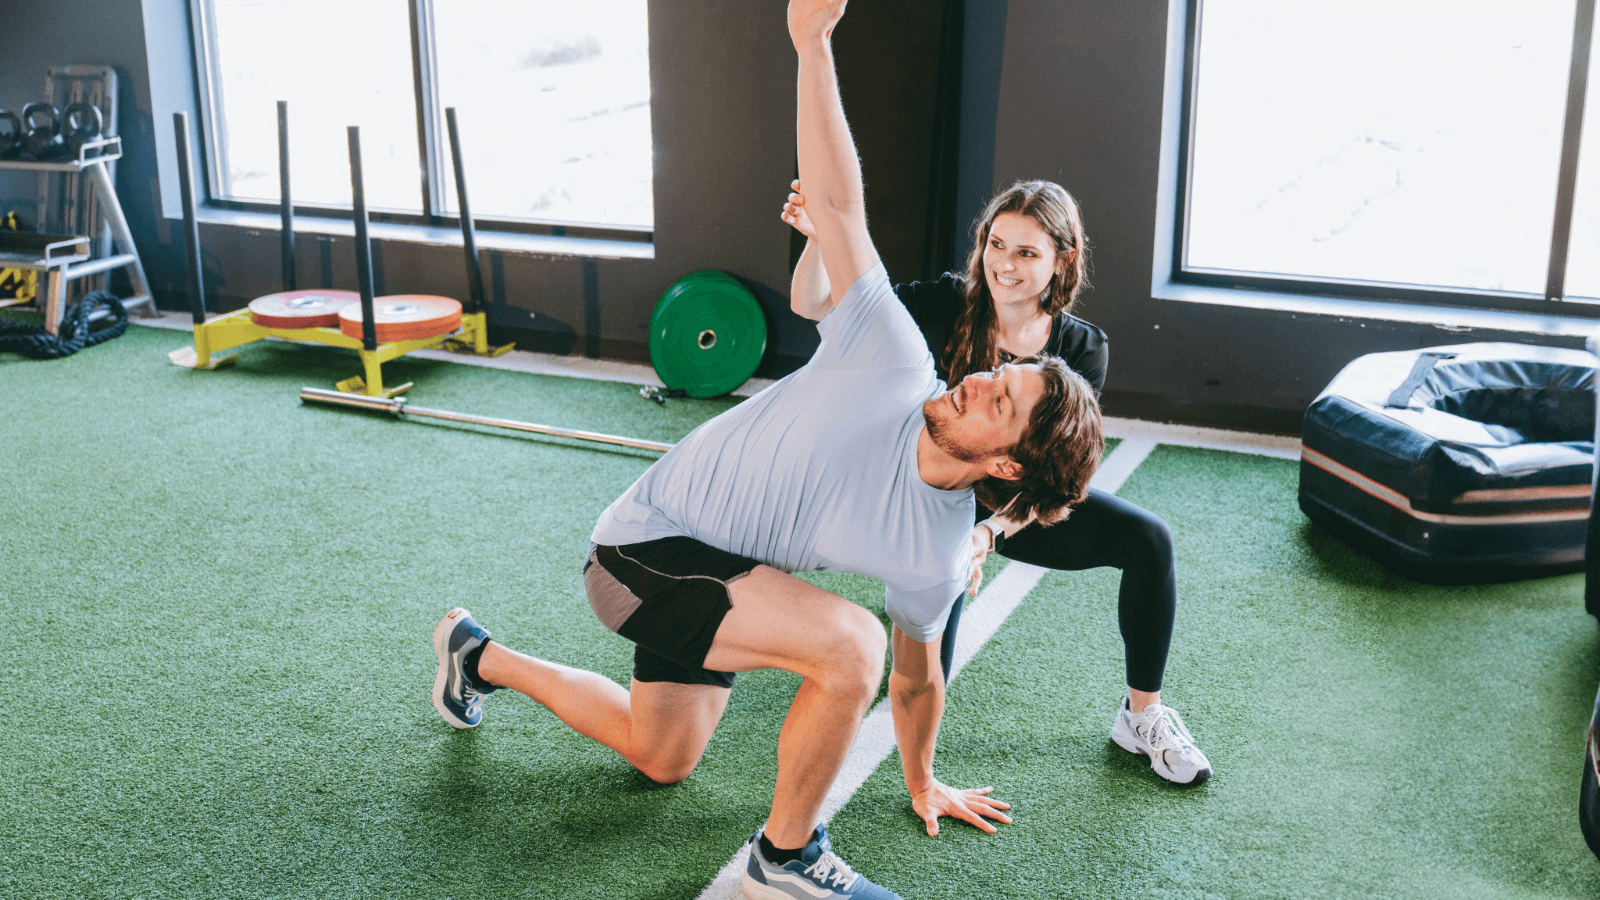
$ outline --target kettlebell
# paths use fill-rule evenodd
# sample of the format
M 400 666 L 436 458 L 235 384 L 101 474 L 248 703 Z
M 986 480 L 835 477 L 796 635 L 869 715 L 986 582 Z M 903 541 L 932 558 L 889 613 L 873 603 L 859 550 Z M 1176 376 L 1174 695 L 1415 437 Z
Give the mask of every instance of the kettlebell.
M 40 101 L 25 105 L 20 118 L 27 129 L 25 139 L 25 155 L 37 161 L 57 161 L 65 155 L 65 143 L 60 133 L 60 117 L 55 107 L 47 102 Z
M 0 160 L 16 159 L 23 151 L 23 128 L 20 120 L 16 114 L 0 108 Z
M 101 137 L 103 122 L 102 115 L 98 107 L 88 103 L 76 102 L 65 107 L 61 115 L 61 129 L 65 134 L 65 158 L 75 160 L 80 157 L 83 145 Z

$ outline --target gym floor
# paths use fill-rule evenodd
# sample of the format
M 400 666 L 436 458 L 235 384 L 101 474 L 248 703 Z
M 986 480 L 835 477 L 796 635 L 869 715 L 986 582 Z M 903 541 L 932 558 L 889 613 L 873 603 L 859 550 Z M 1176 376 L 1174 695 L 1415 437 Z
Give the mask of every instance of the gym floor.
M 773 782 L 775 735 L 797 680 L 781 671 L 743 675 L 703 765 L 682 785 L 657 787 L 523 697 L 495 694 L 479 730 L 455 732 L 431 710 L 431 627 L 448 608 L 463 604 L 508 645 L 627 681 L 630 647 L 593 619 L 577 570 L 594 517 L 653 460 L 643 452 L 302 405 L 297 391 L 354 374 L 353 353 L 273 342 L 247 346 L 237 366 L 207 373 L 165 364 L 187 334 L 135 324 L 123 338 L 52 363 L 0 355 L 8 411 L 0 426 L 10 461 L 0 500 L 6 528 L 0 663 L 11 698 L 0 707 L 0 897 L 732 897 L 723 869 L 763 819 Z M 1181 608 L 1166 692 L 1216 766 L 1216 777 L 1194 790 L 1175 789 L 1107 739 L 1122 679 L 1113 572 L 1053 573 L 994 567 L 973 612 L 971 659 L 953 680 L 937 768 L 951 784 L 993 784 L 1017 819 L 992 836 L 948 822 L 936 840 L 923 835 L 875 719 L 834 802 L 834 840 L 855 867 L 909 897 L 1591 897 L 1596 869 L 1576 826 L 1577 784 L 1597 651 L 1578 575 L 1454 589 L 1419 585 L 1390 574 L 1309 524 L 1296 507 L 1295 442 L 1119 422 L 1101 478 L 1172 524 L 1179 558 Z M 420 404 L 671 442 L 738 399 L 643 401 L 626 368 L 576 378 L 410 357 L 385 368 Z M 881 587 L 867 578 L 811 576 L 881 615 Z

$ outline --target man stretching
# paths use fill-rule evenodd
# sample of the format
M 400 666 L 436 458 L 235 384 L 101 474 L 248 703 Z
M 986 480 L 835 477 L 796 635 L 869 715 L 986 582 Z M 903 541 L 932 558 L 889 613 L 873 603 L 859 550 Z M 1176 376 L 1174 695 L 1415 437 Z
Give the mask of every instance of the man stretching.
M 944 390 L 925 342 L 892 290 L 867 232 L 859 167 L 839 101 L 828 38 L 844 10 L 844 0 L 792 0 L 789 28 L 800 57 L 799 162 L 830 283 L 837 286 L 820 321 L 821 344 L 806 366 L 698 428 L 666 454 L 601 515 L 583 573 L 589 600 L 604 625 L 637 644 L 630 690 L 603 676 L 520 654 L 496 641 L 462 609 L 451 610 L 434 631 L 439 667 L 432 697 L 441 716 L 460 729 L 480 724 L 484 694 L 506 687 L 539 701 L 575 730 L 611 748 L 655 782 L 677 783 L 693 771 L 726 707 L 735 672 L 780 668 L 803 677 L 779 737 L 776 784 L 770 816 L 752 839 L 742 888 L 751 898 L 896 897 L 854 872 L 833 852 L 819 814 L 880 681 L 886 640 L 878 620 L 864 609 L 787 573 L 812 570 L 857 572 L 884 580 L 895 651 L 889 691 L 909 791 L 931 832 L 939 815 L 955 816 L 991 832 L 1009 805 L 987 796 L 988 789 L 955 790 L 933 778 L 932 759 L 944 695 L 938 643 L 950 606 L 967 584 L 975 484 L 990 505 L 1020 519 L 1082 496 L 1102 448 L 1097 407 L 1089 385 L 1054 357 L 1007 365 Z

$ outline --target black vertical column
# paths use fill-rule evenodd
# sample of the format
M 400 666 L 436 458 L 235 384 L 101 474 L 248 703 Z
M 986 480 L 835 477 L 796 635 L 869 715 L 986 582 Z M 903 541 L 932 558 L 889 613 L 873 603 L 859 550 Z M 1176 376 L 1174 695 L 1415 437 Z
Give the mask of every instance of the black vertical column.
M 469 202 L 457 124 L 456 109 L 451 107 L 446 109 L 447 126 L 458 197 L 459 213 L 469 285 L 469 299 L 466 309 L 466 313 L 477 313 L 485 308 L 485 295 L 481 265 L 475 238 L 475 230 Z
M 184 227 L 184 241 L 188 264 L 188 283 L 193 321 L 197 325 L 204 324 L 206 316 L 199 241 L 192 173 L 190 135 L 187 114 L 181 111 L 174 113 L 174 126 Z
M 290 180 L 288 126 L 287 103 L 279 100 L 277 104 L 280 180 L 281 246 L 282 260 L 282 290 L 289 291 L 296 290 L 295 253 L 295 241 L 292 198 Z
M 362 337 L 364 349 L 371 351 L 377 349 L 374 315 L 374 296 L 370 238 L 368 231 L 368 214 L 364 195 L 359 126 L 348 126 L 348 136 L 353 202 L 353 216 L 355 227 L 355 238 L 362 318 Z

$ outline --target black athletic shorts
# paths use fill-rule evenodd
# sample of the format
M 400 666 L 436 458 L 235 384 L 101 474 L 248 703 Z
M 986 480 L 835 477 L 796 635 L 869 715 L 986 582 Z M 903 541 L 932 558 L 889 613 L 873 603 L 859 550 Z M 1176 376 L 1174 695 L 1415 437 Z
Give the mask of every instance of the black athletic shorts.
M 636 644 L 633 677 L 639 681 L 714 685 L 731 689 L 735 674 L 705 669 L 704 662 L 718 628 L 731 606 L 727 585 L 752 571 L 759 562 L 714 548 L 688 537 L 671 537 L 634 544 L 592 547 L 582 572 L 591 606 L 604 625 Z

